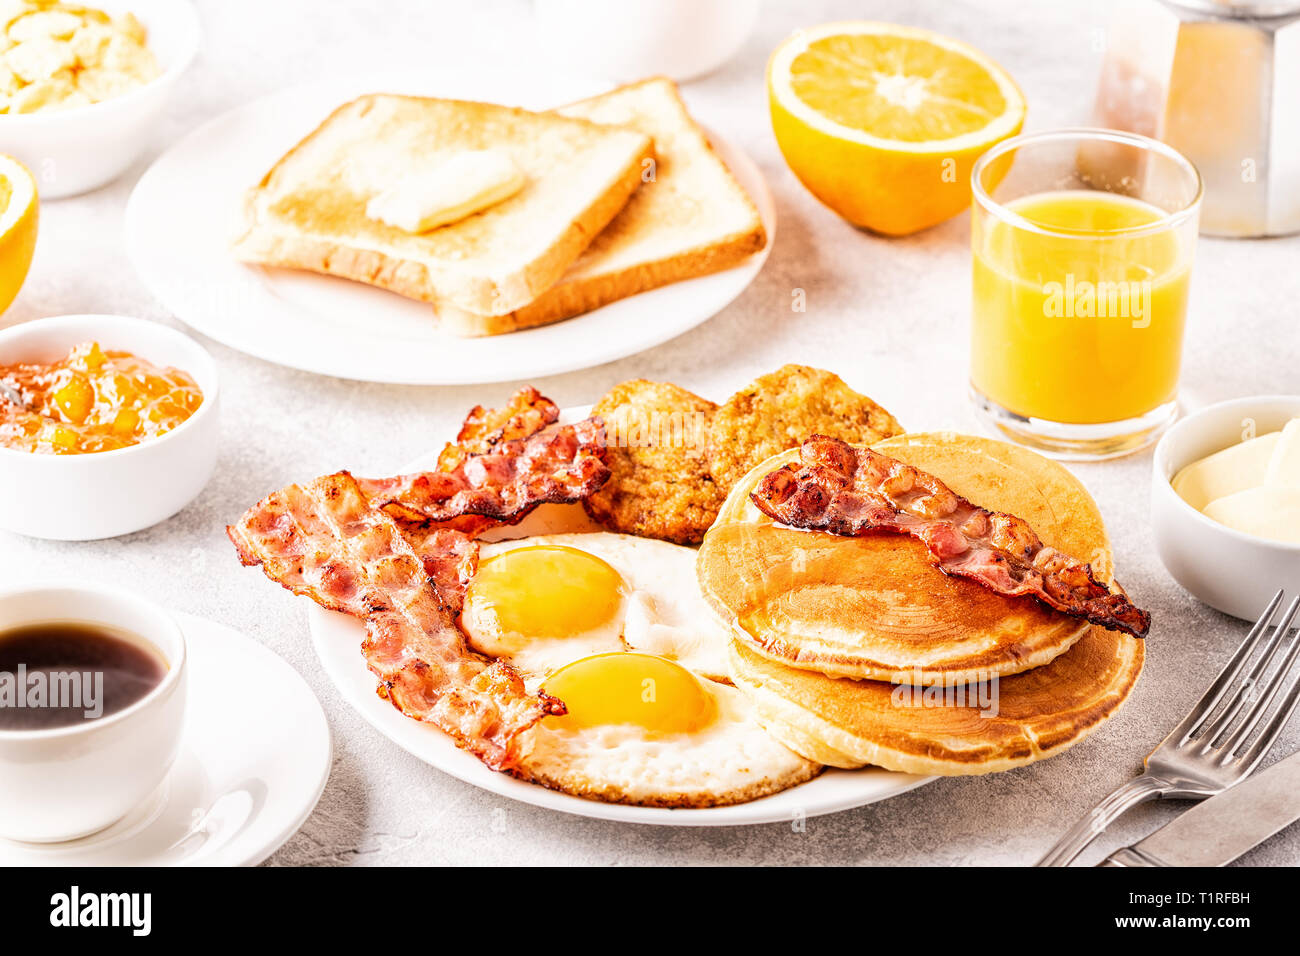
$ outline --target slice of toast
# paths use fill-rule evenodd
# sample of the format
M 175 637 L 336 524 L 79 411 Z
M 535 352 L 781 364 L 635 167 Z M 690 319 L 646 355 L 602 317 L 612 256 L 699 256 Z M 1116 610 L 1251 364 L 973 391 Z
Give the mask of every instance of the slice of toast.
M 373 93 L 339 107 L 321 126 L 288 152 L 246 197 L 246 231 L 235 241 L 234 254 L 247 262 L 317 271 L 360 281 L 428 302 L 442 302 L 483 315 L 511 314 L 555 283 L 640 186 L 642 169 L 655 155 L 650 136 L 581 119 L 481 103 Z M 412 234 L 366 216 L 367 201 L 410 173 L 472 150 L 506 150 L 527 181 L 518 193 L 487 209 L 426 233 Z
M 672 80 L 654 77 L 554 111 L 558 114 L 638 129 L 654 138 L 657 158 L 651 177 L 555 285 L 531 302 L 508 313 L 489 314 L 440 301 L 435 307 L 440 327 L 459 336 L 492 335 L 555 322 L 659 286 L 730 268 L 764 247 L 767 237 L 758 211 L 688 113 Z

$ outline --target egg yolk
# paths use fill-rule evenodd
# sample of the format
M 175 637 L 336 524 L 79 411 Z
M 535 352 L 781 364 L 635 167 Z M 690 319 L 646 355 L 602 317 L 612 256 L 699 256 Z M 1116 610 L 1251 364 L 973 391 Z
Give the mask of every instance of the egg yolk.
M 714 697 L 691 671 L 665 658 L 631 652 L 614 652 L 584 658 L 562 667 L 544 682 L 542 689 L 565 702 L 568 714 L 544 719 L 550 727 L 576 729 L 615 724 L 629 724 L 641 727 L 654 736 L 694 732 L 709 725 L 716 718 L 716 702 Z
M 507 645 L 519 649 L 531 639 L 560 639 L 592 632 L 616 619 L 623 600 L 623 580 L 617 571 L 603 560 L 577 549 L 560 545 L 543 545 L 506 551 L 483 562 L 467 588 L 465 612 L 478 629 L 490 630 Z

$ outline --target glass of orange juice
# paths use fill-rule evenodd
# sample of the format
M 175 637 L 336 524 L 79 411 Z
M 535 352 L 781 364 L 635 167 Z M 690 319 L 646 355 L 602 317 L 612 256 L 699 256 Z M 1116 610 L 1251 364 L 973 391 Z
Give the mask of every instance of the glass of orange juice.
M 1071 129 L 1014 137 L 990 149 L 973 168 L 973 291 L 970 388 L 978 411 L 998 432 L 1056 457 L 1091 461 L 1129 453 L 1151 443 L 1177 415 L 1177 392 L 1190 277 L 1202 191 L 1200 176 L 1192 163 L 1172 148 L 1141 135 L 1103 129 Z

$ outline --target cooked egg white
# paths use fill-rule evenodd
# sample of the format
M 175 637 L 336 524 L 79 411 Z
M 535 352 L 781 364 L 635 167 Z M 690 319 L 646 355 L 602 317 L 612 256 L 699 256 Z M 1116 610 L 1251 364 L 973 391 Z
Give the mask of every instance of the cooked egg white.
M 664 807 L 708 807 L 742 802 L 783 790 L 814 777 L 822 766 L 803 758 L 770 736 L 758 723 L 748 700 L 734 687 L 701 678 L 666 658 L 634 652 L 617 652 L 580 659 L 554 673 L 541 687 L 567 704 L 567 715 L 546 718 L 526 733 L 520 771 L 540 784 L 579 796 L 615 802 Z
M 666 542 L 604 532 L 537 536 L 482 545 L 479 568 L 468 589 L 461 624 L 472 646 L 481 653 L 509 660 L 532 687 L 560 667 L 579 658 L 604 652 L 635 650 L 672 659 L 695 672 L 715 680 L 727 680 L 726 647 L 730 637 L 700 595 L 694 568 L 695 550 Z
M 670 543 L 602 532 L 541 536 L 482 545 L 478 569 L 468 588 L 461 623 L 471 645 L 481 653 L 510 661 L 529 685 L 561 699 L 569 710 L 565 716 L 545 718 L 525 735 L 519 773 L 543 785 L 583 797 L 661 807 L 702 807 L 747 801 L 805 781 L 822 769 L 774 740 L 759 725 L 746 698 L 727 683 L 726 650 L 730 637 L 702 599 L 694 571 L 695 551 Z

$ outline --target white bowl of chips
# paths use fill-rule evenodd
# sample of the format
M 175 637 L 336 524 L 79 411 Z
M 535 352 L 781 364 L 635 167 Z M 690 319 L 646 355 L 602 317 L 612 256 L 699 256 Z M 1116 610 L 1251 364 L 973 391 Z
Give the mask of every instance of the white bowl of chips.
M 0 153 L 10 154 L 32 170 L 42 199 L 76 195 L 102 186 L 124 173 L 151 146 L 151 134 L 167 104 L 173 88 L 199 49 L 199 19 L 189 0 L 67 0 L 40 4 L 18 0 L 0 2 Z

